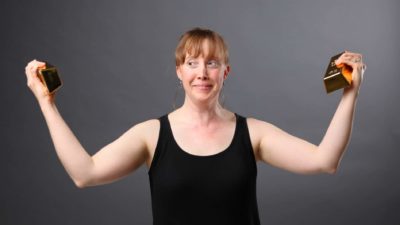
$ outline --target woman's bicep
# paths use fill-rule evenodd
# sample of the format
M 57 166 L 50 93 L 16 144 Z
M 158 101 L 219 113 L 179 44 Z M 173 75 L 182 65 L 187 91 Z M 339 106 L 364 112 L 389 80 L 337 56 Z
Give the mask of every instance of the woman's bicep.
M 276 167 L 296 173 L 303 174 L 310 174 L 322 172 L 321 160 L 319 158 L 317 146 L 300 138 L 296 137 L 271 124 L 264 123 L 260 129 L 261 135 L 259 149 L 259 156 L 261 160 Z
M 89 183 L 89 185 L 96 185 L 108 183 L 119 179 L 134 171 L 142 165 L 146 160 L 148 150 L 146 140 L 146 130 L 148 130 L 148 125 L 146 121 L 133 127 L 127 131 L 114 141 L 104 147 L 94 155 L 92 157 L 94 165 L 92 172 L 92 179 Z

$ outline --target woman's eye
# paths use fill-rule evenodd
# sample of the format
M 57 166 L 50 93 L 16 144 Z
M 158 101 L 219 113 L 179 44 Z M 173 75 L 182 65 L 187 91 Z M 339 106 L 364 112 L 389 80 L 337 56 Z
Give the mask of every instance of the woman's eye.
M 188 61 L 187 64 L 192 67 L 196 66 L 198 64 L 196 62 L 192 61 Z
M 219 66 L 219 62 L 215 60 L 212 60 L 207 63 L 209 67 L 215 68 Z

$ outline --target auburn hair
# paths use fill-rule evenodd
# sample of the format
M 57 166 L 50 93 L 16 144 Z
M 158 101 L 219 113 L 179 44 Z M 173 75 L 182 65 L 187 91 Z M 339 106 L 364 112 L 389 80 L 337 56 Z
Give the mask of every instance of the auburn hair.
M 190 30 L 185 33 L 180 37 L 179 42 L 176 48 L 175 53 L 175 58 L 176 66 L 181 66 L 185 61 L 186 55 L 188 54 L 196 58 L 200 55 L 208 59 L 217 59 L 227 65 L 229 64 L 229 54 L 227 46 L 222 36 L 217 33 L 213 31 L 208 29 L 204 29 L 196 27 L 196 28 Z M 208 41 L 208 45 L 209 47 L 208 51 L 208 55 L 204 55 L 204 51 L 203 46 L 204 41 Z

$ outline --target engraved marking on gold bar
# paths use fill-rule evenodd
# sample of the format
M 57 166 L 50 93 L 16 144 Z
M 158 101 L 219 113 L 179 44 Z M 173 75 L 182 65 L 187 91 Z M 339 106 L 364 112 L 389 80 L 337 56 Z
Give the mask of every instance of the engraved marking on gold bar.
M 328 79 L 341 73 L 339 72 L 337 73 L 336 73 L 326 77 L 324 77 L 324 80 Z

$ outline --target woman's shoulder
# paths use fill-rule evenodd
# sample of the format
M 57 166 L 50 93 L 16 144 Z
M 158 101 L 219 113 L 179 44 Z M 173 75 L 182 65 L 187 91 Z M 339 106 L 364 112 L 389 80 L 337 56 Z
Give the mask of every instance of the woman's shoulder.
M 246 119 L 249 131 L 250 132 L 252 136 L 259 137 L 264 134 L 271 132 L 274 129 L 276 129 L 276 126 L 269 122 L 259 119 L 252 117 L 246 117 Z
M 248 126 L 257 127 L 268 126 L 272 125 L 272 124 L 264 120 L 256 118 L 256 117 L 245 115 L 240 114 L 236 112 L 235 113 L 235 114 L 240 116 L 244 118 L 245 120 L 246 118 L 246 121 L 248 125 Z
M 134 127 L 142 132 L 146 132 L 144 133 L 150 132 L 154 132 L 154 131 L 159 129 L 160 125 L 160 121 L 159 118 L 152 118 L 154 119 L 150 119 L 137 123 Z
M 149 154 L 152 155 L 154 154 L 154 150 L 159 136 L 160 128 L 160 122 L 159 118 L 152 118 L 154 119 L 149 119 L 139 123 L 134 126 L 140 134 L 146 144 L 147 148 Z
M 246 117 L 247 122 L 250 126 L 250 124 L 253 126 L 262 126 L 264 125 L 271 124 L 263 120 L 252 117 Z

